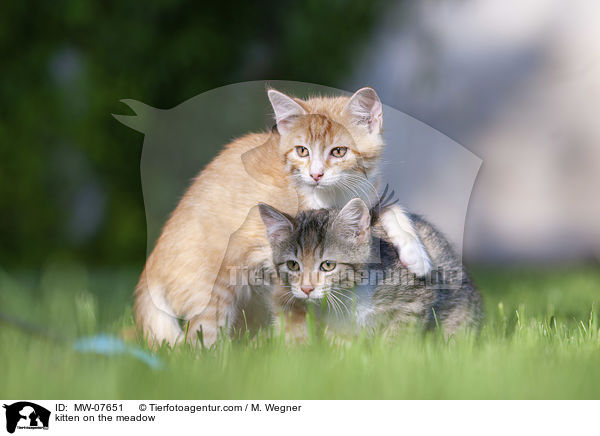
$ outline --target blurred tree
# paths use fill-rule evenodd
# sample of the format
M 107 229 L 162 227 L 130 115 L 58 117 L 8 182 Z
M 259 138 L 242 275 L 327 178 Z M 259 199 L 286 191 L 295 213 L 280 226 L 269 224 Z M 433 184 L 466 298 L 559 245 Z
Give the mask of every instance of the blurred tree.
M 307 1 L 205 2 L 161 0 L 142 2 L 60 0 L 52 2 L 5 2 L 0 15 L 0 50 L 2 62 L 0 93 L 0 265 L 36 266 L 52 253 L 61 253 L 101 265 L 144 260 L 145 252 L 144 211 L 138 170 L 142 139 L 139 134 L 119 124 L 109 114 L 122 112 L 121 98 L 136 98 L 157 107 L 168 108 L 209 89 L 235 82 L 263 79 L 297 80 L 334 86 L 344 79 L 376 19 L 388 5 L 388 1 Z

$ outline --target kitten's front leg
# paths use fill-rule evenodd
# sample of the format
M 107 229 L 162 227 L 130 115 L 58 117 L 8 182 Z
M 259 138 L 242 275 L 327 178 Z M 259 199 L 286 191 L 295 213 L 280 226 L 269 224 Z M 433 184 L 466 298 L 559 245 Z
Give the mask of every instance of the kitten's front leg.
M 281 334 L 283 329 L 287 342 L 299 344 L 306 342 L 308 335 L 306 323 L 306 308 L 304 304 L 293 299 L 290 299 L 289 292 L 282 285 L 275 285 L 273 293 L 273 302 L 272 309 L 273 323 L 275 334 Z
M 306 323 L 306 314 L 301 312 L 279 312 L 278 314 L 274 314 L 274 330 L 276 335 L 282 334 L 282 329 L 285 336 L 286 342 L 289 344 L 305 344 L 308 338 L 308 333 Z
M 424 276 L 431 271 L 431 260 L 415 230 L 412 222 L 403 209 L 397 205 L 392 205 L 384 209 L 381 215 L 381 223 L 383 228 L 388 236 L 389 240 L 397 249 L 401 262 L 406 266 L 408 270 L 420 277 Z
M 230 332 L 230 328 L 234 321 L 235 308 L 236 304 L 236 296 L 235 289 L 220 276 L 219 276 L 214 286 L 210 300 L 202 312 L 192 317 L 186 327 L 187 333 L 187 342 L 193 345 L 202 345 L 205 347 L 211 347 L 218 339 L 221 333 L 228 335 Z M 179 342 L 183 341 L 183 337 L 179 337 Z

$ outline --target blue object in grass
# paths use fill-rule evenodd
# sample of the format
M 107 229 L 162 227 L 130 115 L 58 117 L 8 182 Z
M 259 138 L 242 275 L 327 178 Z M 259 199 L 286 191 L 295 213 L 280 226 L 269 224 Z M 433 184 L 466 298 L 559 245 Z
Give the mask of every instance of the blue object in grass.
M 157 357 L 139 348 L 130 345 L 116 337 L 102 334 L 98 335 L 79 339 L 73 344 L 73 349 L 79 352 L 86 353 L 94 353 L 106 355 L 114 355 L 123 354 L 132 356 L 146 364 L 153 369 L 161 369 L 162 363 Z

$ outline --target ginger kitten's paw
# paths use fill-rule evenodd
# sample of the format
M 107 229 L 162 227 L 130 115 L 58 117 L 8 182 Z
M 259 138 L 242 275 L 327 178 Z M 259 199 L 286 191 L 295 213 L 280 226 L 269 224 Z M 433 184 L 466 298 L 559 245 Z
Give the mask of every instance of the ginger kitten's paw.
M 431 261 L 427 252 L 420 241 L 418 239 L 410 238 L 411 240 L 407 242 L 397 242 L 393 240 L 391 241 L 398 251 L 400 259 L 404 266 L 411 272 L 420 277 L 427 275 L 431 270 Z
M 430 258 L 414 229 L 412 222 L 400 206 L 394 205 L 386 208 L 381 215 L 381 222 L 390 242 L 395 246 L 401 261 L 409 271 L 421 278 L 430 272 L 432 267 Z

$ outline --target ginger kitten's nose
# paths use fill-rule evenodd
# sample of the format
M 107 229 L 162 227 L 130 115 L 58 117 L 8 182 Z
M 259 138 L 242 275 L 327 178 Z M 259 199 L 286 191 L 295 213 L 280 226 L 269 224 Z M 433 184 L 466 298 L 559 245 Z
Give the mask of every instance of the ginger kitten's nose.
M 302 286 L 301 289 L 307 296 L 314 290 L 314 287 L 312 287 Z
M 317 183 L 323 176 L 323 172 L 319 172 L 321 173 L 312 173 L 310 174 L 314 181 L 315 180 Z

